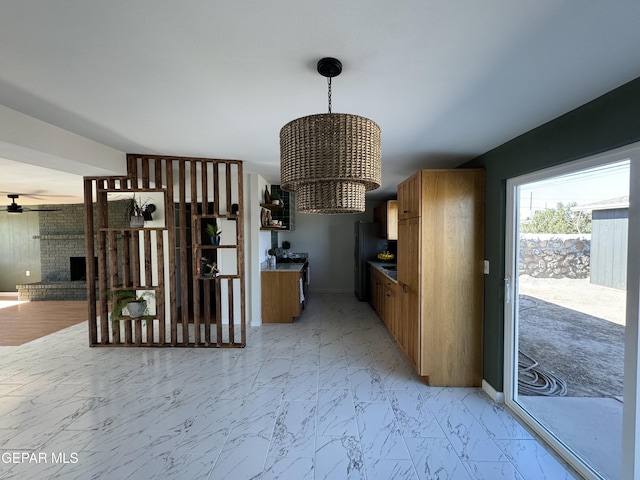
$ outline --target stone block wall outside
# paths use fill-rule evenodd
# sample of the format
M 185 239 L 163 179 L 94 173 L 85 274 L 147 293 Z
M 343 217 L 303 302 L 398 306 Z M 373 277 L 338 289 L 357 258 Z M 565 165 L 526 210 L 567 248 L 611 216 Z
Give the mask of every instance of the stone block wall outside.
M 588 278 L 590 274 L 590 263 L 591 235 L 532 234 L 522 234 L 520 238 L 519 267 L 519 275 L 525 274 L 538 278 Z

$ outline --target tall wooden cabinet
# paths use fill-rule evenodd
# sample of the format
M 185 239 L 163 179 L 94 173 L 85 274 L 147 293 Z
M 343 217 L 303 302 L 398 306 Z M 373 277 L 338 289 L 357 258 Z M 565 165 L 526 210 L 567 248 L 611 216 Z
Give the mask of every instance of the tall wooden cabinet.
M 398 192 L 399 217 L 398 238 L 398 299 L 400 306 L 400 327 L 406 334 L 403 347 L 415 369 L 432 386 L 480 386 L 482 378 L 483 261 L 484 217 L 484 171 L 475 169 L 457 169 L 453 170 L 421 170 L 399 185 Z

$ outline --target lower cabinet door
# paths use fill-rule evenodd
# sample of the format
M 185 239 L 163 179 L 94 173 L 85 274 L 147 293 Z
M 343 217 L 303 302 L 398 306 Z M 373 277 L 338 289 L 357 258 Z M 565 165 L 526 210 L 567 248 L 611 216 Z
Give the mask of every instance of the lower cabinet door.
M 397 338 L 398 324 L 398 320 L 396 312 L 396 296 L 394 291 L 390 288 L 385 285 L 384 292 L 384 319 L 387 326 L 390 332 L 394 338 Z
M 384 320 L 384 287 L 382 282 L 376 273 L 374 277 L 374 285 L 372 294 L 374 298 L 374 307 L 379 316 Z
M 416 372 L 422 375 L 427 375 L 422 370 L 423 359 L 421 357 L 421 334 L 419 312 L 419 298 L 416 292 L 408 287 L 404 289 L 399 288 L 400 310 L 399 320 L 400 326 L 399 325 L 400 332 L 398 340 L 409 359 Z

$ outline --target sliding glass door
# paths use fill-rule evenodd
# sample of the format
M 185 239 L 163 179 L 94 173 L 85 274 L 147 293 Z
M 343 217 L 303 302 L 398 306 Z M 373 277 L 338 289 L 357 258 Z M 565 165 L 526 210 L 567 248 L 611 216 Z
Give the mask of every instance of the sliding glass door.
M 620 479 L 640 473 L 635 468 L 635 430 L 627 423 L 635 424 L 637 375 L 638 319 L 637 205 L 633 202 L 639 195 L 640 184 L 637 180 L 640 160 L 640 146 L 635 146 L 512 179 L 507 182 L 507 220 L 505 298 L 505 399 L 508 406 L 538 433 L 586 478 Z

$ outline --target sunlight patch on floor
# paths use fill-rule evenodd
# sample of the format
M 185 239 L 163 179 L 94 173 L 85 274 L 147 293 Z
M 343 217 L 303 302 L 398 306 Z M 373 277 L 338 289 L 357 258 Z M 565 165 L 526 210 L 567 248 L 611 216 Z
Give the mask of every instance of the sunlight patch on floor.
M 24 303 L 26 303 L 29 301 L 9 300 L 0 300 L 0 309 L 17 305 Z

